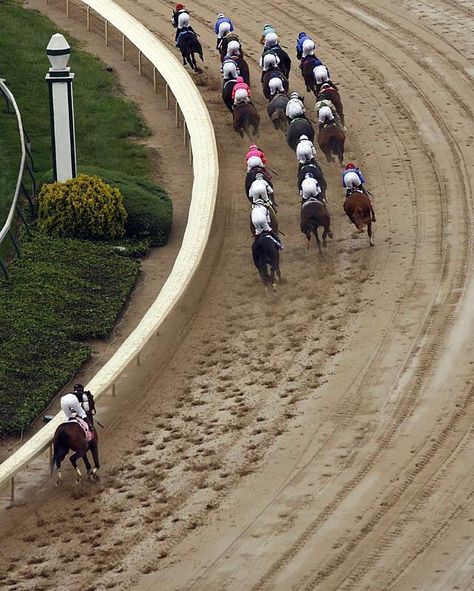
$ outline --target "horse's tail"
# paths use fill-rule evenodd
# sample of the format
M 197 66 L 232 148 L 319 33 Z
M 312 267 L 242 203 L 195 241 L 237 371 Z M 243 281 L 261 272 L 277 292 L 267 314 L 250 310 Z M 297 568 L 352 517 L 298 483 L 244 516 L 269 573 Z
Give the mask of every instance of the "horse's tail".
M 51 476 L 53 472 L 58 459 L 62 460 L 66 454 L 69 448 L 69 438 L 67 432 L 64 430 L 63 425 L 60 425 L 57 430 L 54 436 L 53 441 L 53 452 L 51 457 L 50 472 Z M 61 458 L 61 454 L 63 457 Z
M 362 230 L 363 229 L 364 219 L 365 218 L 363 209 L 361 205 L 357 204 L 355 207 L 353 216 L 355 223 L 356 226 L 358 230 Z

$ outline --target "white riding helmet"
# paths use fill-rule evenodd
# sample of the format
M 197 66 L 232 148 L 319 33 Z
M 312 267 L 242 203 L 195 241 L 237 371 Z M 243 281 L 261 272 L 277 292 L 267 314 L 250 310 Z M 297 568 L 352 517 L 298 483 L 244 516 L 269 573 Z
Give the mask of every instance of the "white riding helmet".
M 298 92 L 292 92 L 290 96 L 291 99 L 298 99 L 300 98 Z
M 299 141 L 306 140 L 310 139 L 307 137 L 309 136 L 303 135 L 301 135 L 299 139 Z
M 253 202 L 255 206 L 256 205 L 265 205 L 265 203 L 262 199 L 258 199 Z
M 278 42 L 278 38 L 277 34 L 273 32 L 270 32 L 265 35 L 264 41 L 265 45 L 266 46 L 270 47 L 276 45 Z
M 259 180 L 260 180 L 264 178 L 264 175 L 261 173 L 257 173 L 255 178 Z
M 233 40 L 229 42 L 227 48 L 227 52 L 230 54 L 236 51 L 239 51 L 240 47 L 239 41 Z
M 218 19 L 223 18 L 225 18 L 225 15 L 223 13 L 219 13 L 217 17 Z
M 272 53 L 266 53 L 263 59 L 263 66 L 266 68 L 272 67 L 277 65 L 277 61 L 276 56 Z
M 309 173 L 309 172 L 305 174 L 305 178 L 314 178 L 312 174 L 313 173 Z

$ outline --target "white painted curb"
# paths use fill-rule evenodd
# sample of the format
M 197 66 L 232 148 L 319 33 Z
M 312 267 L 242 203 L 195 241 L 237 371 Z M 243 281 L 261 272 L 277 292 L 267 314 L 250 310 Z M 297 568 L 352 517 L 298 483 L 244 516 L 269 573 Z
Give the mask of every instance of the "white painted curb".
M 171 313 L 186 290 L 201 261 L 210 233 L 216 200 L 218 179 L 218 165 L 217 148 L 211 120 L 204 102 L 193 81 L 176 58 L 146 27 L 110 0 L 81 0 L 126 36 L 159 71 L 168 84 L 179 105 L 187 126 L 192 150 L 194 179 L 188 221 L 181 247 L 172 270 L 158 296 L 136 328 L 106 365 L 93 378 L 85 387 L 94 393 L 95 399 L 99 399 L 116 381 L 132 360 L 136 358 L 145 345 L 157 332 L 160 326 Z M 58 425 L 65 420 L 61 412 L 0 466 L 0 486 L 5 485 L 15 474 L 48 448 Z

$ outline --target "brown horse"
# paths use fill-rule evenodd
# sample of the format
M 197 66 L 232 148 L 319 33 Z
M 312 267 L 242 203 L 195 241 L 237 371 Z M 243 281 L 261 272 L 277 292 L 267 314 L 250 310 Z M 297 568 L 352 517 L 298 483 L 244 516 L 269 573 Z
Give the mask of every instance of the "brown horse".
M 320 130 L 318 136 L 318 143 L 328 162 L 334 161 L 334 156 L 337 156 L 342 166 L 343 161 L 345 138 L 346 138 L 345 133 L 342 129 L 337 126 L 335 122 L 325 124 Z
M 369 242 L 370 246 L 374 246 L 372 235 L 372 222 L 376 222 L 375 214 L 369 196 L 355 188 L 345 200 L 343 206 L 345 212 L 353 224 L 355 225 L 359 232 L 362 232 L 365 225 L 367 226 L 367 233 L 369 237 Z
M 301 70 L 302 74 L 305 84 L 307 92 L 312 91 L 316 96 L 317 90 L 316 81 L 314 75 L 313 70 L 315 66 L 315 60 L 306 59 L 301 61 Z
M 233 113 L 233 126 L 235 131 L 243 138 L 245 132 L 251 140 L 258 136 L 260 120 L 260 116 L 252 103 L 239 103 L 234 106 Z
M 303 203 L 301 207 L 300 218 L 300 227 L 302 232 L 306 235 L 307 241 L 307 249 L 309 249 L 311 234 L 314 235 L 319 253 L 322 254 L 321 243 L 318 233 L 318 228 L 322 226 L 324 230 L 322 235 L 323 245 L 326 248 L 326 237 L 334 238 L 332 232 L 330 229 L 330 214 L 325 204 L 317 198 L 310 198 Z
M 281 282 L 281 274 L 279 264 L 279 248 L 271 236 L 267 234 L 262 234 L 254 239 L 252 246 L 252 255 L 254 264 L 258 271 L 266 290 L 270 287 L 277 292 L 277 286 L 276 277 Z
M 228 44 L 232 41 L 237 41 L 239 44 L 239 52 L 242 57 L 244 57 L 244 51 L 243 51 L 239 36 L 233 32 L 228 32 L 222 39 L 219 49 L 221 59 L 221 63 L 227 55 Z
M 51 475 L 55 466 L 58 478 L 56 485 L 62 484 L 61 464 L 70 450 L 74 452 L 70 457 L 70 461 L 77 473 L 77 483 L 81 480 L 82 475 L 77 463 L 78 459 L 82 458 L 86 467 L 88 476 L 98 480 L 97 470 L 100 468 L 98 452 L 98 437 L 96 429 L 92 426 L 93 432 L 93 438 L 89 441 L 87 441 L 86 435 L 82 427 L 75 420 L 70 420 L 59 425 L 56 430 L 53 439 L 53 453 L 51 465 Z M 93 425 L 93 416 L 95 413 L 95 404 L 91 392 L 85 392 L 89 402 L 89 410 L 87 414 L 90 425 Z M 87 451 L 91 451 L 95 467 L 93 470 L 87 456 Z
M 340 118 L 342 125 L 345 126 L 344 111 L 342 101 L 339 93 L 337 88 L 332 84 L 327 83 L 322 85 L 322 89 L 317 94 L 316 102 L 326 99 L 332 102 Z

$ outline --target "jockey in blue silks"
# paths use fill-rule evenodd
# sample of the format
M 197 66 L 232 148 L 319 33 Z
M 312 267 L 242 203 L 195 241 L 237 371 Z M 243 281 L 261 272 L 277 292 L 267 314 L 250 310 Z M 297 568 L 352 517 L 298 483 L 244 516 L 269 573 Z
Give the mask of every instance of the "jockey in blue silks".
M 358 188 L 367 195 L 367 191 L 364 186 L 365 179 L 360 169 L 350 162 L 349 164 L 347 164 L 343 173 L 342 174 L 342 185 L 346 190 L 346 198 L 354 188 Z
M 223 37 L 228 33 L 234 30 L 233 24 L 230 18 L 225 16 L 223 13 L 219 13 L 214 27 L 214 31 L 217 36 L 217 40 L 216 49 L 219 49 Z
M 297 39 L 296 48 L 297 59 L 301 60 L 303 56 L 303 43 L 307 40 L 312 41 L 311 37 L 304 32 L 300 32 Z

